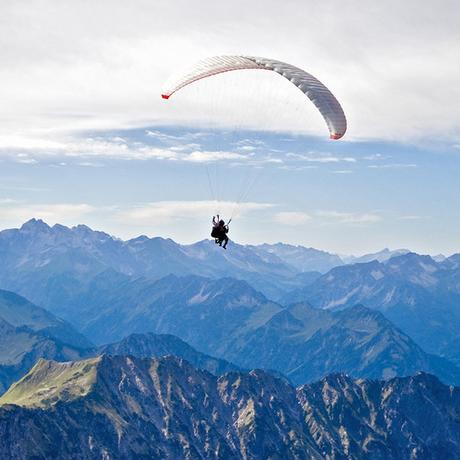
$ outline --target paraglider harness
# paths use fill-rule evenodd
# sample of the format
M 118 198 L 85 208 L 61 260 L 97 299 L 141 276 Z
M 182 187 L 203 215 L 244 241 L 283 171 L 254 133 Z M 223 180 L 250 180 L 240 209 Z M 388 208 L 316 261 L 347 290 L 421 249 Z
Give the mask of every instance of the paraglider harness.
M 227 224 L 223 224 L 223 221 L 219 219 L 219 215 L 217 215 L 217 223 L 214 216 L 213 221 L 214 224 L 212 229 L 211 236 L 215 239 L 215 243 L 220 245 L 220 247 L 225 240 L 224 249 L 228 241 L 227 233 L 229 232 L 229 225 L 232 219 L 229 220 Z

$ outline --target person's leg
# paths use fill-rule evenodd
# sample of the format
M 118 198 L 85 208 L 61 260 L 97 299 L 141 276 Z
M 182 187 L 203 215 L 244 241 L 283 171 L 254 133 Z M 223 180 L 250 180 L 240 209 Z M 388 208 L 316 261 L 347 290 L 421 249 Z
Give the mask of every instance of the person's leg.
M 226 247 L 228 243 L 229 239 L 227 235 L 225 235 L 224 244 L 223 248 L 226 249 Z

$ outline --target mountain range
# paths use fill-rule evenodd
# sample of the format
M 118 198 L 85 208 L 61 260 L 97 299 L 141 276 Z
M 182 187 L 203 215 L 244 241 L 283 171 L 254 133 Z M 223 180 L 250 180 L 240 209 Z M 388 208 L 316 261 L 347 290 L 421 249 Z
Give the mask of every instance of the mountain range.
M 0 231 L 0 304 L 0 458 L 207 458 L 334 459 L 459 458 L 460 427 L 460 374 L 460 255 L 433 258 L 401 250 L 386 250 L 357 258 L 341 257 L 311 248 L 281 244 L 251 246 L 234 244 L 225 252 L 207 240 L 184 246 L 169 239 L 140 237 L 124 241 L 82 225 L 70 228 L 33 219 L 18 229 Z
M 284 303 L 303 301 L 307 301 L 316 307 L 329 310 L 339 310 L 359 303 L 380 311 L 426 350 L 431 353 L 441 354 L 460 364 L 460 273 L 459 254 L 449 257 L 439 262 L 428 256 L 409 253 L 389 259 L 385 262 L 372 261 L 367 263 L 336 267 L 307 286 L 284 296 Z
M 62 310 L 58 313 L 74 324 L 93 341 L 100 344 L 121 340 L 126 334 L 139 333 L 174 334 L 200 351 L 234 363 L 240 367 L 272 369 L 283 373 L 297 385 L 317 379 L 331 372 L 347 372 L 356 377 L 387 378 L 398 375 L 409 375 L 420 370 L 434 373 L 447 383 L 460 383 L 460 370 L 448 361 L 425 353 L 413 340 L 396 327 L 379 312 L 359 306 L 349 308 L 344 311 L 332 312 L 314 308 L 304 303 L 284 307 L 268 299 L 245 282 L 229 278 L 217 280 L 194 276 L 178 277 L 171 275 L 156 281 L 141 279 L 134 280 L 111 272 L 104 272 L 93 280 L 87 293 L 79 296 L 75 305 L 68 304 L 69 311 Z
M 50 227 L 42 221 L 32 220 L 17 229 L 0 232 L 0 247 L 7 263 L 0 268 L 0 282 L 15 286 L 21 292 L 27 291 L 56 315 L 63 318 L 99 345 L 121 340 L 129 333 L 174 334 L 201 352 L 227 360 L 245 368 L 261 367 L 282 372 L 298 384 L 317 379 L 330 372 L 347 372 L 355 376 L 378 378 L 409 374 L 418 370 L 433 372 L 447 383 L 458 382 L 457 369 L 448 362 L 426 353 L 440 354 L 458 363 L 458 315 L 456 311 L 459 258 L 455 255 L 438 262 L 429 257 L 409 253 L 390 257 L 391 251 L 384 250 L 379 261 L 338 266 L 323 275 L 317 272 L 301 272 L 301 260 L 311 260 L 318 256 L 331 263 L 340 263 L 332 255 L 304 248 L 278 244 L 249 247 L 234 245 L 231 252 L 219 251 L 207 241 L 183 247 L 170 240 L 141 237 L 125 242 L 83 226 L 69 228 L 58 225 Z M 168 275 L 159 279 L 160 274 L 169 271 L 209 271 L 219 266 L 222 271 L 245 267 L 255 270 L 248 278 L 259 277 L 267 287 L 283 271 L 296 274 L 290 280 L 306 277 L 302 287 L 283 294 L 281 303 L 271 301 L 248 281 L 228 277 L 185 275 Z M 381 311 L 391 322 L 367 309 L 351 308 L 358 304 Z M 308 305 L 327 310 L 347 309 L 347 313 L 319 312 Z M 361 331 L 352 325 L 367 323 Z M 323 360 L 334 349 L 333 359 Z M 300 301 L 302 306 L 291 305 Z
M 0 316 L 0 395 L 8 389 L 10 385 L 23 377 L 35 364 L 40 359 L 50 359 L 60 362 L 66 362 L 102 354 L 113 355 L 126 355 L 149 358 L 171 355 L 186 359 L 196 368 L 206 370 L 216 375 L 220 375 L 226 372 L 240 370 L 241 368 L 225 360 L 216 358 L 199 352 L 179 338 L 172 335 L 147 333 L 143 334 L 132 334 L 117 342 L 97 347 L 79 348 L 66 344 L 55 338 L 45 335 L 40 331 L 36 332 L 25 326 L 15 327 L 5 321 Z
M 356 377 L 385 378 L 410 375 L 418 371 L 432 372 L 446 383 L 460 384 L 460 369 L 446 360 L 426 353 L 380 313 L 364 307 L 351 307 L 344 311 L 332 312 L 313 308 L 304 303 L 284 307 L 268 300 L 244 282 L 230 279 L 216 281 L 198 277 L 175 277 L 171 275 L 158 281 L 140 280 L 108 285 L 106 292 L 100 285 L 107 287 L 105 280 L 90 290 L 90 294 L 97 292 L 96 298 L 82 297 L 80 306 L 75 312 L 75 323 L 96 342 L 115 344 L 77 348 L 65 345 L 55 338 L 43 337 L 41 333 L 33 335 L 24 329 L 9 330 L 3 341 L 5 352 L 11 354 L 11 342 L 19 343 L 15 363 L 0 361 L 0 376 L 3 372 L 3 390 L 29 370 L 39 357 L 63 361 L 104 353 L 130 355 L 140 357 L 155 357 L 170 354 L 187 359 L 196 367 L 218 374 L 229 370 L 261 368 L 280 372 L 296 384 L 310 382 L 333 372 L 345 372 Z
M 3 264 L 0 268 L 0 287 L 21 294 L 42 306 L 49 307 L 59 302 L 55 290 L 69 291 L 75 293 L 95 275 L 108 269 L 130 276 L 158 279 L 170 274 L 179 276 L 194 275 L 214 278 L 231 277 L 246 281 L 272 299 L 277 300 L 290 291 L 303 287 L 331 269 L 344 264 L 343 259 L 358 262 L 370 257 L 384 261 L 405 250 L 395 251 L 384 250 L 378 253 L 358 258 L 343 257 L 313 248 L 283 244 L 240 245 L 232 241 L 232 251 L 224 251 L 205 240 L 189 245 L 182 245 L 160 237 L 150 238 L 143 236 L 124 241 L 103 232 L 95 231 L 84 225 L 80 225 L 70 228 L 57 224 L 51 227 L 41 220 L 31 219 L 19 228 L 0 231 L 0 254 Z
M 388 248 L 384 248 L 383 250 L 376 252 L 367 254 L 360 256 L 341 256 L 341 260 L 345 263 L 341 264 L 337 264 L 336 266 L 341 265 L 348 264 L 365 263 L 370 262 L 375 260 L 379 262 L 384 262 L 394 257 L 401 255 L 407 254 L 411 252 L 407 249 L 403 249 L 391 250 Z
M 342 374 L 331 375 L 315 383 L 295 388 L 263 371 L 231 372 L 218 377 L 196 369 L 187 362 L 173 357 L 150 359 L 105 355 L 82 361 L 63 363 L 42 360 L 22 379 L 0 398 L 0 457 L 14 460 L 27 458 L 46 459 L 104 458 L 265 459 L 358 459 L 367 458 L 390 459 L 402 458 L 423 459 L 433 458 L 456 459 L 460 450 L 460 389 L 443 385 L 435 377 L 425 374 L 385 381 L 371 380 L 354 380 Z
M 255 287 L 271 297 L 277 297 L 286 292 L 301 286 L 320 275 L 319 269 L 333 268 L 336 258 L 327 253 L 313 249 L 305 249 L 309 261 L 303 263 L 304 270 L 300 270 L 275 254 L 261 249 L 232 243 L 232 250 L 225 251 L 206 240 L 190 245 L 180 245 L 170 239 L 141 237 L 124 241 L 82 225 L 70 228 L 57 224 L 52 227 L 40 220 L 32 219 L 18 229 L 0 231 L 0 257 L 4 263 L 0 267 L 0 287 L 16 292 L 47 308 L 56 306 L 61 300 L 56 292 L 77 293 L 97 274 L 109 269 L 128 276 L 158 279 L 169 274 L 183 276 L 191 274 L 214 278 L 231 277 L 248 281 Z

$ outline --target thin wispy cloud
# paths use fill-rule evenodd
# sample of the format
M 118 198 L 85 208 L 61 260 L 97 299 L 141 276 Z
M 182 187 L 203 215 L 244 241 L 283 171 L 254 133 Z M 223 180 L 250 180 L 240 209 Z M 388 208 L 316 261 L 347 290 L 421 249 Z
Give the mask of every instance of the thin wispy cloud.
M 213 162 L 219 161 L 234 160 L 245 160 L 249 158 L 244 155 L 238 153 L 232 152 L 218 152 L 220 151 L 213 152 L 199 151 L 195 151 L 187 155 L 182 157 L 183 162 L 184 161 L 196 162 L 200 163 Z
M 111 138 L 97 137 L 99 138 L 91 138 L 64 140 L 47 144 L 39 141 L 35 145 L 30 139 L 27 145 L 21 144 L 15 146 L 11 143 L 6 146 L 2 144 L 0 138 L 0 151 L 4 152 L 14 161 L 26 164 L 34 164 L 41 160 L 56 157 L 79 158 L 98 158 L 132 160 L 168 160 L 201 163 L 234 160 L 243 161 L 251 158 L 246 154 L 229 151 L 190 150 L 198 146 L 194 144 L 177 145 L 170 147 L 163 147 L 153 146 L 137 141 L 128 141 L 119 137 Z M 90 161 L 79 161 L 78 165 L 87 166 L 94 166 L 100 164 Z
M 362 157 L 363 160 L 370 161 L 382 161 L 389 158 L 388 157 L 388 156 L 380 154 L 381 153 L 376 153 L 374 154 L 370 154 Z
M 37 162 L 38 161 L 34 158 L 30 157 L 30 155 L 25 153 L 18 153 L 15 157 L 15 161 L 19 163 L 26 164 L 36 164 Z
M 375 169 L 399 169 L 416 168 L 418 164 L 412 163 L 389 163 L 387 164 L 378 164 L 368 165 L 368 168 Z
M 340 157 L 327 154 L 316 153 L 306 154 L 302 154 L 289 152 L 286 157 L 296 160 L 314 163 L 338 163 L 342 162 L 349 163 L 354 163 L 358 160 L 355 158 L 347 156 Z
M 162 225 L 176 221 L 181 221 L 193 219 L 205 219 L 209 220 L 209 217 L 219 212 L 228 218 L 237 215 L 240 217 L 250 212 L 265 210 L 270 208 L 274 205 L 267 203 L 244 202 L 242 203 L 223 201 L 160 201 L 133 206 L 132 209 L 123 211 L 118 214 L 118 218 L 124 220 L 128 219 L 133 222 L 141 223 L 150 222 Z
M 40 218 L 52 223 L 72 222 L 77 223 L 84 219 L 96 210 L 94 206 L 84 203 L 35 204 L 2 203 L 0 210 L 0 220 L 3 225 L 12 222 L 18 224 L 26 221 L 33 217 Z
M 87 161 L 85 161 L 77 163 L 78 166 L 87 167 L 97 168 L 104 167 L 104 164 L 102 163 L 91 162 Z M 64 163 L 63 166 L 65 165 Z
M 286 211 L 282 212 L 275 213 L 274 218 L 275 222 L 283 225 L 292 226 L 300 226 L 306 223 L 311 220 L 311 216 L 305 212 L 291 211 Z
M 371 224 L 379 222 L 383 219 L 379 214 L 373 213 L 353 213 L 337 211 L 328 211 L 318 211 L 314 214 L 324 222 L 332 222 L 344 224 Z
M 422 220 L 430 218 L 428 216 L 412 215 L 404 215 L 406 216 L 401 216 L 400 215 L 399 220 L 414 221 Z
M 195 141 L 205 138 L 207 138 L 213 135 L 213 133 L 209 131 L 206 132 L 202 131 L 190 131 L 179 134 L 181 135 L 176 135 L 159 130 L 151 130 L 146 130 L 146 135 L 151 138 L 155 139 L 162 142 L 166 144 L 170 144 L 174 145 L 181 144 L 181 145 L 188 144 L 192 141 L 194 141 L 194 145 L 199 145 Z

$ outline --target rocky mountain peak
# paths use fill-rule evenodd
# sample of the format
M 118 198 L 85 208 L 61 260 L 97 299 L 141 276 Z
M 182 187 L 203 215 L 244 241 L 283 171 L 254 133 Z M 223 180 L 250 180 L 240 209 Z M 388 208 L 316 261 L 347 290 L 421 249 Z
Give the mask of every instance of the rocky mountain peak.
M 25 407 L 33 407 L 48 408 L 60 402 L 70 402 L 78 398 L 86 396 L 91 390 L 96 380 L 97 372 L 97 368 L 102 359 L 101 357 L 97 357 L 80 361 L 60 362 L 42 359 L 39 359 L 33 368 L 20 380 L 11 386 L 9 390 L 0 398 L 0 405 L 5 404 L 13 404 Z
M 20 231 L 29 233 L 38 232 L 47 232 L 51 230 L 51 227 L 47 224 L 41 219 L 32 218 L 26 222 L 20 227 Z
M 206 372 L 194 369 L 187 361 L 171 357 L 156 359 L 141 359 L 125 356 L 103 357 L 72 363 L 57 363 L 40 361 L 28 375 L 9 390 L 0 400 L 0 458 L 19 458 L 48 458 L 53 455 L 63 459 L 73 458 L 76 451 L 86 458 L 103 457 L 104 452 L 114 458 L 202 458 L 214 459 L 225 458 L 281 458 L 301 460 L 331 458 L 436 458 L 455 459 L 460 447 L 460 389 L 446 386 L 424 374 L 409 378 L 384 381 L 354 380 L 344 374 L 336 374 L 297 389 L 261 371 L 247 373 L 233 372 L 218 378 Z

